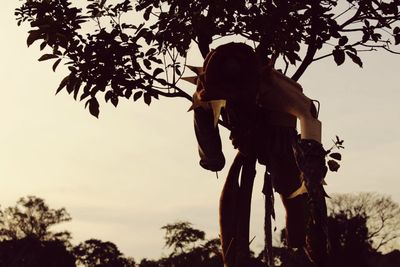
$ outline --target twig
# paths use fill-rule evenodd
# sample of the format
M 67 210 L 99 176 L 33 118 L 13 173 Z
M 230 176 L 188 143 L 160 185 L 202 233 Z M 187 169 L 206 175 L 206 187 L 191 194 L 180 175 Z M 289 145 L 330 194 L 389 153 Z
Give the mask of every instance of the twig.
M 355 7 L 355 4 L 352 4 L 348 9 L 339 14 L 332 19 L 335 20 L 343 15 Z
M 316 61 L 320 60 L 333 55 L 333 53 L 329 53 L 329 54 L 324 55 L 313 59 L 313 62 Z
M 285 63 L 285 69 L 283 74 L 286 75 L 289 65 L 289 63 L 286 58 L 286 56 L 283 56 L 283 59 Z

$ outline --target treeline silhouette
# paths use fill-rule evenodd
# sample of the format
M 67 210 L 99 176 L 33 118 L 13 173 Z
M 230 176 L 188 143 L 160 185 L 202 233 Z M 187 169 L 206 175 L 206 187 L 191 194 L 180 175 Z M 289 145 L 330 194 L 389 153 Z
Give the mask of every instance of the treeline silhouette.
M 43 199 L 33 196 L 28 196 L 18 200 L 15 206 L 0 209 L 0 266 L 5 267 L 164 267 L 223 267 L 220 251 L 220 242 L 218 238 L 207 239 L 204 231 L 194 228 L 190 222 L 180 221 L 161 227 L 165 232 L 165 245 L 170 251 L 169 255 L 156 260 L 146 259 L 137 262 L 132 258 L 124 256 L 114 243 L 91 238 L 75 246 L 71 242 L 71 233 L 67 231 L 55 232 L 51 231 L 52 226 L 72 220 L 65 208 L 57 209 L 49 208 Z M 400 210 L 399 205 L 386 196 L 371 193 L 335 195 L 330 202 L 329 229 L 332 248 L 332 257 L 330 261 L 332 266 L 353 267 L 396 267 L 400 266 L 399 238 L 400 234 Z M 275 262 L 276 266 L 289 267 L 312 267 L 302 250 L 292 250 L 285 247 L 285 238 L 282 230 L 280 244 L 274 248 Z M 263 267 L 262 252 L 258 255 L 252 253 L 251 267 Z

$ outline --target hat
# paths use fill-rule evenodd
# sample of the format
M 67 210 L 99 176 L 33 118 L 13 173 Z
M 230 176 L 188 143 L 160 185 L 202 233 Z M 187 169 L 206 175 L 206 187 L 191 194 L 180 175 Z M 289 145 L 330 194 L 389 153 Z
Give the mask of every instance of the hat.
M 259 61 L 253 49 L 249 46 L 243 43 L 227 43 L 229 44 L 222 45 L 211 51 L 207 56 L 203 65 L 203 73 L 199 75 L 200 82 L 199 87 L 201 100 L 205 101 L 221 99 L 255 99 L 258 83 L 259 75 Z

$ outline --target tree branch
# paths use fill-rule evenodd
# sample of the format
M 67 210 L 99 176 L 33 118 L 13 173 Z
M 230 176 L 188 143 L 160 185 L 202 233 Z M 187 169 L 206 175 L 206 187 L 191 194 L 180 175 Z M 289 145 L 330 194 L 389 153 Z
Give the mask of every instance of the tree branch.
M 391 53 L 398 55 L 400 55 L 400 52 L 397 52 L 390 49 L 385 45 L 373 45 L 361 44 L 362 46 L 372 48 L 381 48 Z
M 321 56 L 317 58 L 313 59 L 313 62 L 320 60 L 333 55 L 334 54 L 331 53 L 327 54 L 323 56 Z
M 313 44 L 309 44 L 308 49 L 306 55 L 303 60 L 302 63 L 291 78 L 295 81 L 296 81 L 300 78 L 307 68 L 313 61 L 314 56 L 317 50 L 317 49 Z
M 363 31 L 363 28 L 354 28 L 352 29 L 342 29 L 339 31 L 344 32 L 350 32 Z
M 358 20 L 358 17 L 361 13 L 361 7 L 359 7 L 353 17 L 352 17 L 341 25 L 340 24 L 339 28 L 342 29 L 348 25 L 349 25 L 354 22 Z
M 295 81 L 296 81 L 303 75 L 305 71 L 312 62 L 317 50 L 316 44 L 315 43 L 316 39 L 316 35 L 317 29 L 314 29 L 315 17 L 318 16 L 318 12 L 314 11 L 319 8 L 320 1 L 314 1 L 312 2 L 311 11 L 312 12 L 311 19 L 311 28 L 310 39 L 306 54 L 301 64 L 294 74 L 291 78 Z
M 387 51 L 394 54 L 399 55 L 400 55 L 400 52 L 397 52 L 392 50 L 385 46 L 382 47 L 382 48 Z
M 283 59 L 285 63 L 285 68 L 283 74 L 286 75 L 289 65 L 289 63 L 285 56 L 283 56 Z
M 400 235 L 394 235 L 391 237 L 389 237 L 389 234 L 387 234 L 383 236 L 379 243 L 375 248 L 377 250 L 378 250 L 383 246 L 387 244 L 393 240 L 394 240 L 400 237 Z
M 385 225 L 385 221 L 383 220 L 382 219 L 381 224 L 378 229 L 368 235 L 368 239 L 370 239 L 374 237 L 381 232 L 381 231 L 384 227 Z
M 350 4 L 352 5 L 347 9 L 333 18 L 335 21 L 337 19 L 348 12 L 348 11 L 352 10 L 355 6 L 354 4 Z
M 166 85 L 170 88 L 172 88 L 176 90 L 177 91 L 173 93 L 169 93 L 161 91 L 154 89 L 153 90 L 163 96 L 170 97 L 182 97 L 187 99 L 192 102 L 192 96 L 191 96 L 180 88 L 174 84 L 167 83 Z M 161 79 L 160 79 L 153 77 L 154 81 L 158 81 L 157 82 L 162 84 Z M 145 89 L 148 90 L 150 89 Z
M 187 99 L 192 102 L 192 96 L 190 95 L 174 84 L 168 83 L 170 82 L 165 83 L 165 80 L 164 80 L 157 78 L 143 70 L 142 71 L 144 75 L 146 75 L 150 78 L 159 83 L 163 85 L 165 84 L 168 88 L 164 88 L 167 89 L 175 89 L 176 91 L 172 93 L 168 92 L 164 92 L 156 89 L 154 88 L 147 88 L 144 90 L 151 92 L 156 93 L 163 96 L 168 97 L 182 97 Z
M 192 101 L 192 97 L 186 93 L 182 91 L 177 91 L 173 93 L 170 93 L 162 91 L 157 89 L 151 88 L 145 90 L 150 93 L 154 93 L 165 97 L 173 97 L 171 98 L 178 97 L 182 97 L 187 99 L 191 101 Z

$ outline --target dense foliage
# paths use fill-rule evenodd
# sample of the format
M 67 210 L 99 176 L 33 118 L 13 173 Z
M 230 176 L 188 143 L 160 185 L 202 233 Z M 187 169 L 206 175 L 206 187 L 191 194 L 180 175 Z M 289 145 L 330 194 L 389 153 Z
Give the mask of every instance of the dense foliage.
M 18 24 L 29 22 L 31 29 L 27 41 L 28 46 L 38 41 L 41 49 L 46 51 L 39 61 L 54 59 L 53 70 L 63 61 L 68 67 L 70 74 L 63 79 L 57 91 L 65 89 L 77 99 L 86 101 L 86 105 L 94 116 L 99 115 L 99 105 L 98 96 L 102 94 L 106 100 L 117 106 L 121 97 L 136 100 L 142 97 L 147 104 L 159 96 L 192 98 L 178 84 L 184 71 L 187 54 L 196 46 L 204 57 L 219 38 L 234 36 L 253 44 L 262 61 L 272 60 L 282 64 L 285 74 L 290 68 L 293 79 L 298 80 L 310 64 L 317 60 L 332 56 L 337 64 L 341 65 L 347 58 L 362 67 L 360 52 L 382 49 L 394 53 L 391 47 L 400 43 L 400 30 L 398 26 L 400 1 L 352 0 L 292 0 L 288 1 L 230 0 L 139 0 L 135 1 L 87 0 L 87 5 L 80 7 L 73 6 L 70 0 L 25 0 L 15 13 Z
M 50 209 L 43 199 L 32 196 L 25 197 L 20 198 L 15 206 L 0 210 L 0 240 L 13 240 L 27 238 L 31 238 L 43 241 L 47 241 L 56 240 L 68 243 L 70 239 L 70 234 L 68 231 L 54 232 L 50 228 L 61 223 L 70 221 L 71 218 L 65 208 L 55 209 Z
M 96 239 L 90 239 L 81 243 L 77 246 L 73 248 L 73 253 L 78 263 L 86 267 L 96 267 L 100 265 L 103 267 L 133 267 L 135 264 L 134 260 L 132 259 L 125 258 L 114 243 L 110 242 L 104 242 L 100 240 Z
M 365 242 L 369 244 L 371 250 L 389 251 L 399 246 L 400 230 L 400 208 L 399 204 L 393 201 L 391 197 L 374 193 L 361 193 L 357 194 L 335 194 L 329 202 L 329 208 L 331 216 L 337 221 L 346 221 L 350 224 L 355 220 L 365 220 L 365 231 L 354 231 L 348 234 L 358 235 L 364 235 Z M 346 226 L 346 228 L 350 228 L 350 226 Z M 342 243 L 346 243 L 344 240 Z

